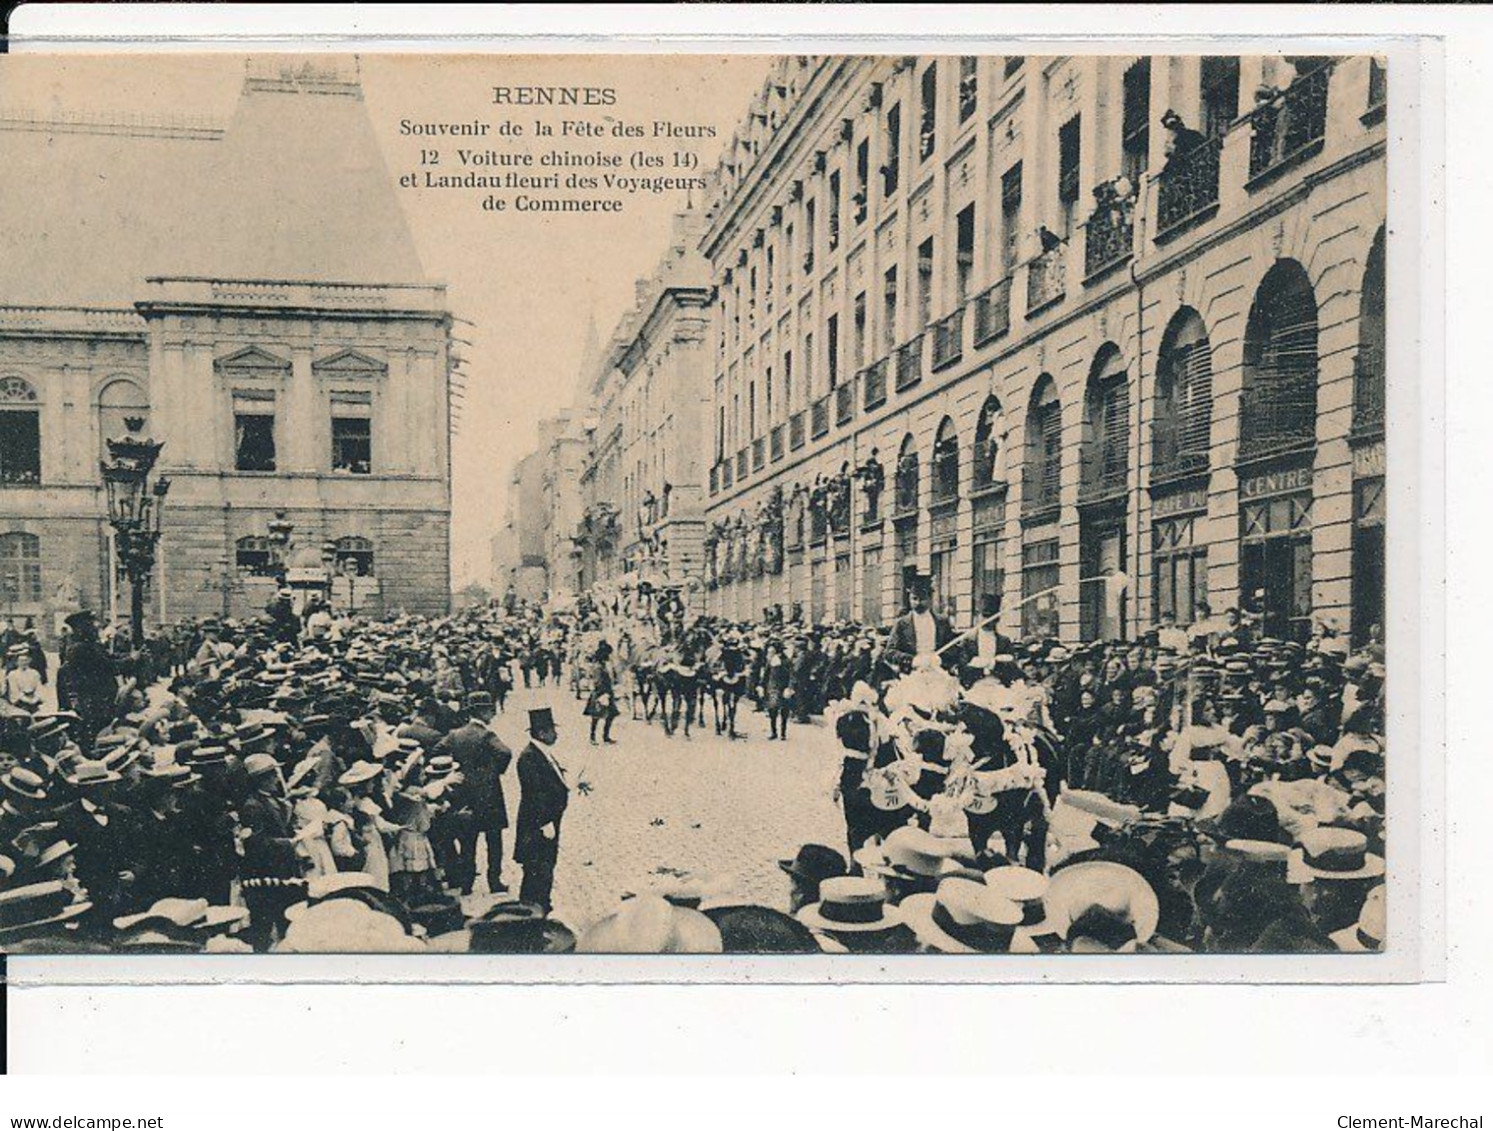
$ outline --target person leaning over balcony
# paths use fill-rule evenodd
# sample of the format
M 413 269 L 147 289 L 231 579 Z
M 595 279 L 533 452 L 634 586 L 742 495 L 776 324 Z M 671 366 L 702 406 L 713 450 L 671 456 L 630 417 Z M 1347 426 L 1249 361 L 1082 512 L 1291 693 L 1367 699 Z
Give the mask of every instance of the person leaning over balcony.
M 1182 162 L 1195 149 L 1206 141 L 1202 133 L 1188 127 L 1174 110 L 1168 109 L 1161 118 L 1161 123 L 1168 135 L 1165 144 L 1166 163 L 1161 174 L 1164 178 L 1172 171 L 1174 162 Z

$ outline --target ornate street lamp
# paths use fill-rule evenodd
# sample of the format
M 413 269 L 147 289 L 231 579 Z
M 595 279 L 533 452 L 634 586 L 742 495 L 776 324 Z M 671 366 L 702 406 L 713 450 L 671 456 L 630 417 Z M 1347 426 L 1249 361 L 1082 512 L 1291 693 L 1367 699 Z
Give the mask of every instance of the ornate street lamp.
M 159 477 L 150 485 L 149 478 L 164 444 L 138 435 L 144 424 L 143 417 L 126 417 L 124 423 L 129 434 L 122 438 L 105 440 L 110 457 L 100 463 L 105 486 L 110 524 L 114 533 L 116 560 L 131 584 L 131 608 L 130 621 L 133 647 L 139 647 L 143 637 L 144 593 L 154 566 L 160 534 L 161 515 L 170 485 L 170 479 Z

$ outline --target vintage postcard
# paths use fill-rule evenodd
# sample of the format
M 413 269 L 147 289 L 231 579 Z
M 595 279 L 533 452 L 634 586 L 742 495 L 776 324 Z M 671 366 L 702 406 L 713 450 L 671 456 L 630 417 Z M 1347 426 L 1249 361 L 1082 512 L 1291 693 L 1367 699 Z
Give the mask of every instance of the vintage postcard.
M 1386 299 L 1390 68 L 1382 55 L 1133 54 L 1117 42 L 1103 53 L 930 55 L 16 54 L 0 69 L 0 646 L 0 950 L 13 955 L 378 953 L 420 956 L 671 954 L 1008 956 L 1033 976 L 1073 955 L 1316 955 L 1360 971 L 1388 950 L 1386 886 L 1415 840 L 1417 813 L 1397 810 L 1387 838 L 1387 780 L 1416 772 L 1414 750 L 1386 749 L 1386 683 L 1403 669 L 1387 624 Z

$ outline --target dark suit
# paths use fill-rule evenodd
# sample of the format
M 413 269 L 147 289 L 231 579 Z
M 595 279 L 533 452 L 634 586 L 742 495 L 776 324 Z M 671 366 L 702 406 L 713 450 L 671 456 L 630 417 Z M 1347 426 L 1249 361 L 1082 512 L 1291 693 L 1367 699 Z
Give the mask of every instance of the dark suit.
M 515 831 L 514 858 L 524 866 L 520 899 L 550 909 L 555 865 L 558 857 L 560 825 L 568 803 L 569 789 L 564 778 L 544 752 L 531 742 L 519 755 L 517 769 L 521 791 Z M 552 825 L 553 837 L 546 836 L 543 830 Z
M 501 777 L 512 761 L 512 751 L 480 722 L 473 720 L 453 731 L 435 745 L 433 754 L 453 757 L 464 780 L 452 795 L 452 818 L 448 826 L 458 842 L 453 880 L 469 892 L 476 877 L 476 844 L 479 837 L 486 836 L 488 857 L 486 871 L 489 889 L 496 892 L 502 888 L 503 832 L 509 823 Z
M 895 621 L 882 658 L 892 666 L 905 670 L 909 667 L 918 651 L 916 627 L 913 612 L 908 612 Z M 939 614 L 930 612 L 935 626 L 935 649 L 943 649 L 954 637 L 955 633 L 949 620 Z M 941 661 L 946 667 L 953 662 L 953 657 L 946 651 L 941 656 Z

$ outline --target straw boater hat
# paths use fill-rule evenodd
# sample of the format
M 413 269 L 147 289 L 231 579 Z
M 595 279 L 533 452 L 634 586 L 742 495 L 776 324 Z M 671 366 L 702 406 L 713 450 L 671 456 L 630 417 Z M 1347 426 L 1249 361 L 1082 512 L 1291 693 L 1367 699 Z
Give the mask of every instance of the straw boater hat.
M 65 776 L 64 780 L 70 785 L 78 789 L 94 788 L 120 781 L 121 775 L 108 767 L 106 763 L 100 760 L 86 760 L 78 763 L 71 774 Z
M 129 930 L 139 926 L 162 923 L 181 928 L 190 926 L 200 921 L 206 914 L 210 905 L 207 899 L 164 898 L 159 900 L 146 910 L 135 914 L 115 918 L 112 923 L 117 930 Z
M 358 760 L 338 777 L 338 783 L 345 786 L 358 784 L 371 780 L 384 772 L 384 768 L 377 763 L 365 760 Z
M 1007 953 L 1022 915 L 1019 907 L 982 883 L 951 876 L 941 881 L 936 892 L 910 895 L 898 907 L 904 919 L 925 946 L 946 954 Z
M 14 796 L 27 801 L 44 801 L 47 797 L 46 783 L 42 777 L 26 767 L 15 766 L 0 776 L 0 787 Z
M 72 889 L 57 879 L 26 885 L 0 892 L 0 939 L 8 939 L 39 928 L 65 923 L 81 915 L 91 908 L 91 902 L 77 900 Z
M 674 905 L 657 895 L 641 895 L 625 902 L 618 910 L 594 924 L 581 935 L 576 946 L 577 953 L 692 954 L 717 954 L 722 952 L 722 942 L 719 930 L 709 918 L 699 911 Z
M 1007 865 L 984 872 L 984 881 L 987 887 L 1019 908 L 1022 914 L 1021 921 L 1017 924 L 1011 947 L 1013 953 L 1043 950 L 1047 942 L 1060 939 L 1060 927 L 1047 912 L 1045 898 L 1049 885 L 1049 879 L 1039 871 L 1015 865 Z
M 1376 952 L 1383 950 L 1387 935 L 1386 888 L 1381 884 L 1372 889 L 1364 901 L 1357 923 L 1332 933 L 1329 937 L 1341 951 L 1351 953 Z
M 828 879 L 821 884 L 820 901 L 802 908 L 797 914 L 798 920 L 813 931 L 835 933 L 858 933 L 884 930 L 898 925 L 903 921 L 899 910 L 886 904 L 887 893 L 884 884 L 876 878 L 847 876 Z
M 1291 862 L 1291 871 L 1294 877 L 1305 877 L 1305 882 L 1355 880 L 1384 876 L 1385 870 L 1383 856 L 1367 852 L 1367 836 L 1354 830 L 1328 826 L 1319 827 L 1302 832 Z
M 907 880 L 928 880 L 947 874 L 949 861 L 959 858 L 973 859 L 974 849 L 968 838 L 936 836 L 917 826 L 909 825 L 893 830 L 878 847 L 871 846 L 871 854 L 864 851 L 856 853 L 856 860 L 866 870 L 885 876 Z
M 1088 861 L 1061 868 L 1051 876 L 1045 903 L 1051 917 L 1058 924 L 1071 949 L 1079 938 L 1088 941 L 1078 949 L 1132 952 L 1152 937 L 1160 918 L 1159 902 L 1155 892 L 1141 874 L 1124 865 L 1108 861 Z M 1104 937 L 1088 934 L 1084 922 L 1101 918 L 1116 929 Z

